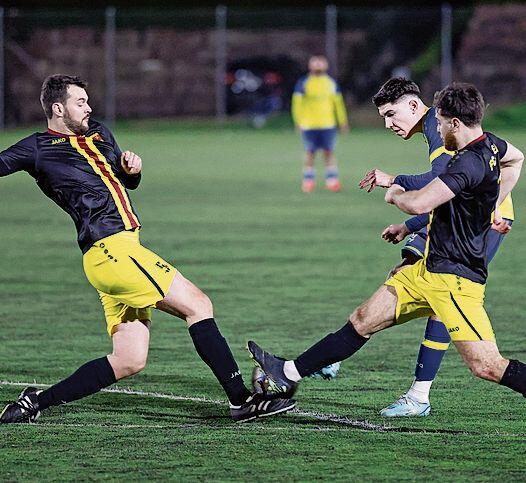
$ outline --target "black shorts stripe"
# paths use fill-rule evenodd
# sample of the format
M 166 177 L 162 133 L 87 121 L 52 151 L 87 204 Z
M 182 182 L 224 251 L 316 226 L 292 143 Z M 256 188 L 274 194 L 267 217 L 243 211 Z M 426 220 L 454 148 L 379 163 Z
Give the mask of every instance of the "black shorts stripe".
M 154 279 L 133 257 L 129 256 L 129 257 L 141 271 L 150 281 L 155 287 L 159 293 L 164 299 L 165 295 L 158 284 L 157 283 Z
M 472 329 L 480 340 L 483 340 L 479 333 L 478 332 L 475 328 L 470 322 L 461 309 L 453 296 L 453 295 L 450 291 L 450 296 L 455 306 L 471 329 Z

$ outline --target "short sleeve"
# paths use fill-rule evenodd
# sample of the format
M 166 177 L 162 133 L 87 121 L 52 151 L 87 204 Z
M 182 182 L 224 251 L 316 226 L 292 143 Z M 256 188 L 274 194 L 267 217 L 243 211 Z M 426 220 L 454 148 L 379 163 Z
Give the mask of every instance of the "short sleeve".
M 306 77 L 301 77 L 296 83 L 294 89 L 294 94 L 298 94 L 303 95 L 305 94 L 305 87 Z
M 485 173 L 480 164 L 478 157 L 468 150 L 453 157 L 445 172 L 438 176 L 451 190 L 455 195 L 462 191 L 473 189 L 483 181 Z
M 30 173 L 34 171 L 35 161 L 36 156 L 35 153 L 36 149 L 35 136 L 31 135 L 8 148 L 0 152 L 0 176 L 6 176 L 15 172 L 24 170 L 30 172 Z
M 490 138 L 491 144 L 493 144 L 497 147 L 499 159 L 502 159 L 505 155 L 507 151 L 508 147 L 508 145 L 506 141 L 492 134 L 491 133 Z

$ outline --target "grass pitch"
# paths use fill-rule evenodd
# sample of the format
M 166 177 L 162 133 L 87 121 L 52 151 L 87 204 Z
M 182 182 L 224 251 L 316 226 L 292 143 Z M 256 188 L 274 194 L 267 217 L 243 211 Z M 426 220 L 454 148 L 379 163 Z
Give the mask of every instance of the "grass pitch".
M 36 425 L 1 426 L 0 480 L 238 480 L 433 480 L 526 480 L 524 465 L 526 401 L 505 388 L 473 379 L 453 349 L 449 351 L 432 392 L 432 416 L 419 419 L 385 420 L 377 412 L 408 388 L 424 324 L 419 320 L 377 335 L 359 354 L 343 364 L 339 377 L 331 383 L 308 379 L 298 390 L 298 413 L 238 426 L 230 421 L 224 396 L 209 369 L 198 359 L 183 323 L 164 314 L 155 313 L 149 362 L 144 372 L 115 386 L 119 392 L 102 393 L 81 401 L 47 411 Z M 384 243 L 378 235 L 387 224 L 402 220 L 404 215 L 384 203 L 381 189 L 369 195 L 356 189 L 364 170 L 376 166 L 392 172 L 423 172 L 429 167 L 422 138 L 404 142 L 383 131 L 355 131 L 338 141 L 344 192 L 332 195 L 321 188 L 309 197 L 300 193 L 301 144 L 291 130 L 263 130 L 187 128 L 167 124 L 161 129 L 149 124 L 116 130 L 121 147 L 140 152 L 144 161 L 144 182 L 132 196 L 143 226 L 142 242 L 171 262 L 212 297 L 218 322 L 248 380 L 252 367 L 243 346 L 250 337 L 281 356 L 294 356 L 328 332 L 340 327 L 351 310 L 373 292 L 399 257 L 399 248 Z M 29 175 L 17 174 L 1 180 L 0 217 L 3 255 L 0 261 L 0 381 L 52 383 L 68 375 L 83 362 L 104 355 L 111 349 L 97 295 L 85 278 L 71 220 L 40 193 Z M 503 354 L 526 360 L 523 289 L 526 285 L 526 233 L 522 221 L 526 192 L 521 180 L 514 194 L 518 220 L 490 268 L 486 302 Z M 13 399 L 22 388 L 11 384 L 1 384 L 0 402 Z M 500 132 L 519 147 L 526 148 L 523 132 Z M 0 136 L 2 147 L 16 141 L 26 132 L 16 131 Z

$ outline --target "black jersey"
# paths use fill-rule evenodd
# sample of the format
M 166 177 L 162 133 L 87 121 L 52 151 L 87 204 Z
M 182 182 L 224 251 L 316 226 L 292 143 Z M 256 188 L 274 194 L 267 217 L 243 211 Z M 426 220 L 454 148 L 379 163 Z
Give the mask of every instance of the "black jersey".
M 438 177 L 456 194 L 454 198 L 433 210 L 430 224 L 428 248 L 426 259 L 426 267 L 430 272 L 455 274 L 478 283 L 485 283 L 487 276 L 486 246 L 488 242 L 488 234 L 491 227 L 491 215 L 494 210 L 499 193 L 500 171 L 500 159 L 505 155 L 507 147 L 506 142 L 490 133 L 485 133 L 452 157 L 445 172 Z
M 0 177 L 25 169 L 34 178 L 42 191 L 72 217 L 78 233 L 78 244 L 84 254 L 97 240 L 124 230 L 134 230 L 140 228 L 140 224 L 127 193 L 126 188 L 135 189 L 140 181 L 140 175 L 127 175 L 121 167 L 120 158 L 122 153 L 109 129 L 97 121 L 90 120 L 88 130 L 84 136 L 69 136 L 49 130 L 44 133 L 35 133 L 22 140 L 0 153 Z

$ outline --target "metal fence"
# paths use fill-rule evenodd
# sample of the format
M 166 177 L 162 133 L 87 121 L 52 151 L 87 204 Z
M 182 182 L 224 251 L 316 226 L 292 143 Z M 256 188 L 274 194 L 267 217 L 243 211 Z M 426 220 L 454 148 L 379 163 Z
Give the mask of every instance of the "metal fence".
M 330 73 L 339 80 L 347 103 L 356 107 L 367 102 L 381 83 L 391 75 L 409 75 L 421 84 L 425 93 L 430 93 L 463 74 L 459 65 L 477 65 L 476 54 L 470 51 L 470 45 L 485 32 L 476 32 L 476 25 L 491 15 L 492 6 L 456 10 L 446 3 L 440 7 L 369 9 L 361 8 L 247 9 L 218 6 L 214 9 L 131 9 L 110 7 L 98 10 L 0 9 L 0 127 L 36 122 L 42 117 L 38 94 L 43 77 L 58 72 L 80 75 L 90 83 L 89 92 L 94 109 L 111 123 L 120 118 L 215 116 L 221 122 L 229 115 L 262 113 L 267 114 L 288 109 L 294 81 L 305 72 L 308 59 L 314 53 L 324 53 L 330 61 Z M 516 6 L 509 13 L 510 23 L 515 18 L 526 19 L 526 7 Z M 524 82 L 523 75 L 516 72 L 509 75 L 511 82 Z M 526 85 L 514 93 L 526 100 Z M 497 45 L 504 35 L 492 38 Z M 472 68 L 474 78 L 478 69 Z

